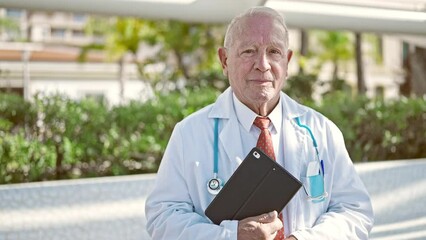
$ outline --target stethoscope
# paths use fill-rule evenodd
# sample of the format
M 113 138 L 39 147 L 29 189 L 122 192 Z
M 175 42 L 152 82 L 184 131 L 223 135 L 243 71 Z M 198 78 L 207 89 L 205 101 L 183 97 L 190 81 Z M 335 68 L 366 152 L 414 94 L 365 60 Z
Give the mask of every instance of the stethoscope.
M 218 127 L 219 123 L 219 119 L 215 117 L 214 122 L 214 134 L 213 155 L 214 163 L 213 174 L 213 178 L 210 179 L 207 183 L 207 189 L 209 193 L 213 195 L 217 195 L 219 193 L 223 186 L 223 181 L 219 178 L 218 177 L 218 164 L 219 160 L 218 153 L 219 153 L 218 144 L 219 131 Z
M 325 191 L 324 184 L 325 179 L 324 176 L 324 162 L 319 156 L 318 144 L 310 128 L 306 125 L 301 124 L 300 121 L 299 117 L 296 117 L 295 119 L 298 126 L 307 130 L 310 136 L 313 143 L 313 146 L 315 150 L 316 156 L 316 160 L 319 164 L 320 166 L 319 171 L 319 175 L 321 175 L 322 184 L 322 192 L 323 193 L 318 196 L 311 196 L 306 189 L 304 185 L 303 184 L 303 188 L 307 196 L 309 201 L 320 202 L 324 200 L 328 195 L 329 194 Z
M 213 171 L 213 177 L 207 183 L 207 189 L 209 193 L 213 195 L 217 195 L 223 187 L 224 183 L 218 176 L 218 167 L 219 157 L 218 155 L 219 151 L 218 147 L 219 127 L 219 119 L 215 117 L 214 122 L 214 127 L 213 158 L 214 162 Z M 315 148 L 316 158 L 319 163 L 321 167 L 320 168 L 319 173 L 322 177 L 323 182 L 324 180 L 324 165 L 323 160 L 320 159 L 319 155 L 318 146 L 315 138 L 310 128 L 306 125 L 301 124 L 298 116 L 295 119 L 298 126 L 307 130 L 312 140 L 314 148 Z M 328 193 L 323 190 L 322 195 L 314 197 L 310 196 L 307 191 L 305 187 L 303 187 L 308 197 L 308 200 L 313 201 L 321 201 L 327 197 Z

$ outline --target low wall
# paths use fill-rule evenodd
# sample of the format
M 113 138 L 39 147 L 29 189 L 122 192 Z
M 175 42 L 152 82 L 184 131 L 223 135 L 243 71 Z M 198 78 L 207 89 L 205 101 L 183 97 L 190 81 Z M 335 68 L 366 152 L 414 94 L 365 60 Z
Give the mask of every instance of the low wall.
M 0 240 L 42 240 L 46 239 L 57 240 L 75 239 L 82 240 L 139 240 L 150 239 L 144 227 L 146 223 L 144 208 L 146 196 L 151 190 L 155 180 L 155 174 L 138 175 L 117 177 L 109 177 L 75 180 L 55 181 L 35 183 L 6 185 L 0 186 Z
M 146 240 L 150 239 L 145 229 L 146 222 L 145 218 L 144 207 L 146 196 L 152 189 L 155 179 L 155 174 L 140 175 L 46 182 L 22 184 L 0 185 L 0 240 L 42 240 L 46 239 L 59 240 L 71 239 L 88 240 Z M 371 239 L 381 240 L 394 239 L 426 239 L 426 159 L 418 160 L 390 161 L 357 164 L 356 167 L 371 195 L 376 217 L 376 223 L 371 235 Z

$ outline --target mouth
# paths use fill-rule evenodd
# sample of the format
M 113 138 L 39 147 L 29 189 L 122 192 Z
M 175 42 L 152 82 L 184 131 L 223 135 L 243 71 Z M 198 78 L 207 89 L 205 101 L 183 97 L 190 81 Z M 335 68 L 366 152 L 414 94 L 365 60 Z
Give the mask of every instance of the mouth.
M 251 82 L 255 84 L 263 85 L 267 85 L 273 82 L 273 80 L 259 79 L 253 79 L 248 81 Z

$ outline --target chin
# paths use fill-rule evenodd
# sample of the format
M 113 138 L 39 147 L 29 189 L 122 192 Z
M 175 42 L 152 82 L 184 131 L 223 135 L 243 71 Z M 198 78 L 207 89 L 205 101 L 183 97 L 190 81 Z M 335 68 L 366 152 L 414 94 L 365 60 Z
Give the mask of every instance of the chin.
M 269 100 L 273 99 L 276 94 L 276 93 L 275 89 L 269 88 L 259 88 L 261 89 L 257 89 L 256 93 L 253 95 L 256 95 L 259 100 L 262 99 L 265 101 L 269 101 Z
M 253 101 L 259 104 L 266 103 L 273 99 L 273 94 L 267 93 L 258 93 L 256 94 L 252 94 L 252 96 L 250 97 L 252 101 Z

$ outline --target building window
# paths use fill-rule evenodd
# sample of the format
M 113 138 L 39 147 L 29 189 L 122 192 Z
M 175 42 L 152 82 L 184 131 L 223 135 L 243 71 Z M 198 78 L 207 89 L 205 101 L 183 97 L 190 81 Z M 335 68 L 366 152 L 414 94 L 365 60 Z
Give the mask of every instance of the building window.
M 24 14 L 23 10 L 13 9 L 7 9 L 6 12 L 6 16 L 12 18 L 20 19 L 23 15 Z
M 105 103 L 106 101 L 106 97 L 103 92 L 85 92 L 84 94 L 84 98 L 88 99 L 92 99 L 100 103 Z
M 57 38 L 65 38 L 66 31 L 65 29 L 57 28 L 52 28 L 51 31 L 51 36 Z
M 80 30 L 72 30 L 72 33 L 73 37 L 84 37 L 85 36 L 84 31 Z
M 86 21 L 86 15 L 80 14 L 73 14 L 73 20 L 74 22 L 83 23 Z

